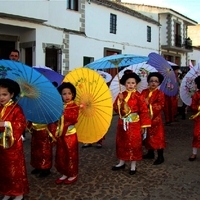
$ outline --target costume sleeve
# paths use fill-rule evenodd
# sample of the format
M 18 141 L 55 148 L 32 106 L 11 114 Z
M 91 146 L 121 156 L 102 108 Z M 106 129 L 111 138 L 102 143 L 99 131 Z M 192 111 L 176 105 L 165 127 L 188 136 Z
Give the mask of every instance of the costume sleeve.
M 14 110 L 13 116 L 13 120 L 11 122 L 10 120 L 14 134 L 13 135 L 15 140 L 19 140 L 19 139 L 23 133 L 26 127 L 26 120 L 22 110 L 21 107 L 17 106 L 16 106 Z
M 48 124 L 48 128 L 49 134 L 53 141 L 57 140 L 55 139 L 56 137 L 56 133 L 58 125 L 58 122 L 56 122 Z
M 139 112 L 141 127 L 143 128 L 150 127 L 151 125 L 151 121 L 149 111 L 143 95 L 139 95 L 138 98 L 138 102 Z
M 119 117 L 122 118 L 126 118 L 131 112 L 131 110 L 129 106 L 125 100 L 124 100 L 121 102 L 119 101 L 119 97 L 117 97 L 113 107 L 114 107 L 114 111 L 121 116 Z
M 153 98 L 151 98 L 149 103 L 152 105 L 153 113 L 153 115 L 154 117 L 158 115 L 164 107 L 164 103 L 165 99 L 164 94 L 163 92 L 159 91 L 158 95 L 156 94 L 154 95 L 157 95 Z

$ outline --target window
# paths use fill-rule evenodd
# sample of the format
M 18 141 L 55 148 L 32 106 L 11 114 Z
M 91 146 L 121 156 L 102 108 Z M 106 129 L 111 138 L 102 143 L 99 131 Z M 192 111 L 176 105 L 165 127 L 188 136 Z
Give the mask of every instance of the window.
M 178 47 L 182 47 L 182 42 L 181 29 L 181 25 L 179 23 L 175 23 L 175 46 Z
M 110 14 L 110 33 L 116 34 L 117 20 L 117 15 L 113 14 Z
M 94 57 L 85 57 L 84 55 L 83 60 L 83 66 L 84 66 L 94 61 Z
M 78 0 L 67 0 L 67 9 L 78 11 Z
M 147 42 L 151 42 L 151 27 L 149 26 L 147 26 Z

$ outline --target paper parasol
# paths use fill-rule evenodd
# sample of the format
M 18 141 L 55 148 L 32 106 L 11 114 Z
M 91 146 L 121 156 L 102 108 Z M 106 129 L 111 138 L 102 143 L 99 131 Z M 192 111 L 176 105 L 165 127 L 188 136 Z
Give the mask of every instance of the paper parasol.
M 190 106 L 192 101 L 192 96 L 196 90 L 194 79 L 198 76 L 200 76 L 200 64 L 197 64 L 197 65 L 191 68 L 184 77 L 181 83 L 180 90 L 180 96 L 182 100 L 186 105 Z
M 148 55 L 149 59 L 147 63 L 156 68 L 164 77 L 164 79 L 161 85 L 160 86 L 160 90 L 164 92 L 166 95 L 171 96 L 176 96 L 178 93 L 179 88 L 178 87 L 178 83 L 174 72 L 172 68 L 169 64 L 162 56 L 158 54 L 153 52 Z
M 147 78 L 148 74 L 151 72 L 157 72 L 157 70 L 153 67 L 150 65 L 143 62 L 144 63 L 135 64 L 125 68 L 119 72 L 119 74 L 115 76 L 111 82 L 110 87 L 109 87 L 111 91 L 112 95 L 113 101 L 114 102 L 117 96 L 120 91 L 119 86 L 118 76 L 119 76 L 120 80 L 123 75 L 125 70 L 129 69 L 136 73 L 141 79 L 141 81 L 137 86 L 137 90 L 140 92 L 148 87 Z M 121 87 L 122 91 L 126 90 L 125 89 L 125 88 L 122 84 Z
M 65 77 L 63 81 L 66 82 L 71 82 L 76 88 L 77 96 L 76 94 L 75 102 L 79 105 L 84 105 L 80 110 L 78 119 L 78 123 L 75 125 L 77 129 L 78 141 L 85 143 L 92 143 L 96 142 L 102 138 L 107 132 L 111 122 L 113 110 L 112 103 L 112 97 L 109 89 L 104 79 L 96 71 L 86 68 L 77 68 L 68 73 Z

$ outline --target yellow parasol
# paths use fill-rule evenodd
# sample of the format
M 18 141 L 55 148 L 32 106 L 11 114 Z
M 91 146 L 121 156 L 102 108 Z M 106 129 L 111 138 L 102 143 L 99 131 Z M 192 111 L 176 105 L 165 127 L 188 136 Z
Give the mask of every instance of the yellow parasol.
M 77 133 L 79 142 L 88 143 L 92 143 L 96 142 L 102 138 L 107 132 L 111 122 L 113 110 L 112 103 L 112 98 L 111 93 L 104 79 L 96 72 L 90 69 L 86 68 L 77 68 L 68 73 L 64 78 L 63 82 L 71 82 L 76 88 L 76 97 L 75 102 L 79 105 L 81 105 L 78 119 L 78 123 L 76 125 Z

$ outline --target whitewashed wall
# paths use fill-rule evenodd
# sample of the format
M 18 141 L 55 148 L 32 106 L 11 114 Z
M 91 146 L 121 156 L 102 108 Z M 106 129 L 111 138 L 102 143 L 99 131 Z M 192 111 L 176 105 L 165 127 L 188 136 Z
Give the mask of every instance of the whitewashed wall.
M 36 57 L 36 65 L 44 65 L 45 63 L 45 52 L 42 46 L 43 43 L 47 43 L 52 44 L 62 45 L 63 35 L 63 31 L 54 29 L 49 27 L 41 26 L 41 27 L 37 29 L 36 34 L 36 51 L 35 49 Z
M 167 22 L 166 24 L 167 20 L 167 15 L 161 15 L 160 18 L 160 25 L 161 23 L 160 32 L 160 44 L 163 45 L 167 45 L 168 44 L 167 37 L 168 34 L 167 29 Z
M 200 49 L 198 48 L 193 48 L 193 52 L 189 53 L 188 56 L 188 62 L 190 60 L 194 60 L 196 65 L 199 61 L 200 63 Z
M 67 5 L 66 0 L 50 0 L 49 3 L 49 12 L 48 21 L 45 23 L 56 27 L 69 29 L 71 30 L 75 30 L 79 31 L 80 25 L 80 18 L 81 14 L 82 13 L 67 9 Z
M 18 1 L 18 0 L 13 1 L 7 0 L 0 0 L 0 13 L 4 13 L 18 16 L 31 18 L 37 20 L 41 20 L 43 21 L 48 20 L 49 12 L 49 6 L 48 8 L 49 2 L 45 0 L 34 0 L 36 1 L 30 0 L 22 0 Z
M 124 53 L 136 53 L 140 55 L 146 55 L 153 51 L 158 51 L 159 47 L 159 25 L 152 24 L 142 20 L 109 8 L 92 3 L 90 4 L 86 4 L 85 8 L 86 10 L 86 25 L 85 23 L 86 29 L 86 33 L 87 37 L 93 40 L 92 44 L 93 48 L 97 45 L 101 50 L 104 47 L 120 49 Z M 117 15 L 117 34 L 110 34 L 110 13 Z M 103 56 L 103 50 L 101 51 L 92 51 L 90 55 L 91 57 L 95 57 L 95 59 L 99 58 Z M 150 26 L 152 31 L 152 41 L 147 43 L 147 26 Z
M 151 52 L 159 52 L 159 26 L 142 20 L 112 9 L 92 3 L 91 4 L 85 3 L 85 23 L 86 37 L 74 34 L 70 34 L 69 39 L 69 60 L 70 70 L 76 67 L 83 66 L 83 57 L 94 57 L 94 59 L 98 59 L 104 56 L 104 48 L 108 48 L 121 50 L 124 53 L 128 53 L 147 56 Z M 12 3 L 12 8 L 8 8 L 11 6 L 6 2 L 3 6 L 3 1 L 0 0 L 0 11 L 9 13 L 39 20 L 46 20 L 45 24 L 25 21 L 14 19 L 5 19 L 1 18 L 0 23 L 0 34 L 5 34 L 19 36 L 20 40 L 20 43 L 35 41 L 36 45 L 33 51 L 34 65 L 45 65 L 45 52 L 43 48 L 43 44 L 52 44 L 63 45 L 63 32 L 62 28 L 64 28 L 78 31 L 80 28 L 80 12 L 71 11 L 66 9 L 66 0 L 52 0 L 48 1 L 44 0 L 36 0 L 34 4 L 30 0 L 22 1 L 23 4 Z M 117 14 L 117 34 L 110 34 L 110 13 Z M 147 26 L 151 26 L 152 33 L 151 42 L 147 42 Z M 42 6 L 45 13 L 40 15 Z M 24 61 L 23 52 L 22 53 L 22 61 Z M 29 11 L 24 11 L 24 8 L 28 9 Z

